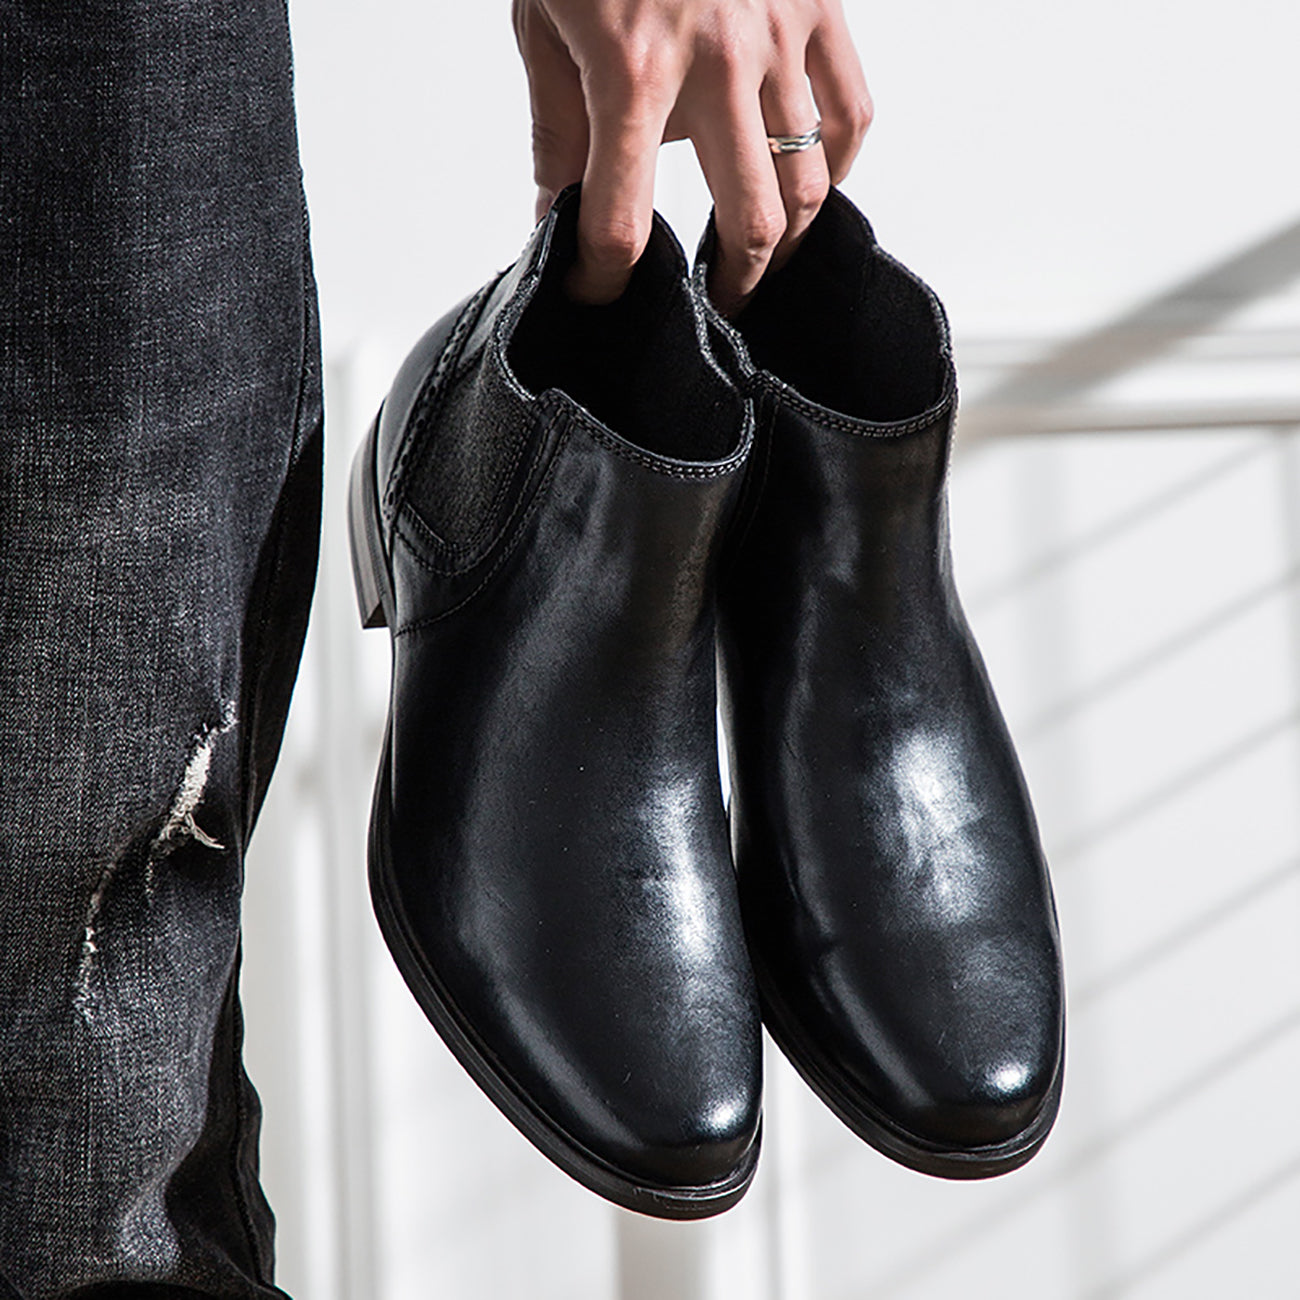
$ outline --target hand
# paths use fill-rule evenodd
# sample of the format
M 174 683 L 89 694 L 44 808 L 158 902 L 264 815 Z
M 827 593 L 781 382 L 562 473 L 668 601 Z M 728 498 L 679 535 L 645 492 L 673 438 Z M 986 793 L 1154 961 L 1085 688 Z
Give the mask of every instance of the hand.
M 733 315 L 744 303 L 769 265 L 787 258 L 815 216 L 830 186 L 846 176 L 871 121 L 872 103 L 838 0 L 513 0 L 514 26 L 529 77 L 539 218 L 564 185 L 582 179 L 578 259 L 567 288 L 582 302 L 609 302 L 620 294 L 649 237 L 658 146 L 666 140 L 691 139 L 714 199 L 719 246 L 709 291 L 722 311 Z M 822 144 L 800 153 L 773 156 L 766 136 L 802 134 L 821 117 Z

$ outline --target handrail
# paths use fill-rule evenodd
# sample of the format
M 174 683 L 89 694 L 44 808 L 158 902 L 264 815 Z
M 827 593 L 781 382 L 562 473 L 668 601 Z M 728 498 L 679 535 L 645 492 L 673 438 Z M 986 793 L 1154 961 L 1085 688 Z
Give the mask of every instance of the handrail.
M 1282 428 L 1300 427 L 1300 394 L 1293 400 L 1160 404 L 1102 404 L 998 406 L 977 403 L 959 415 L 957 447 L 965 449 L 995 439 L 1048 434 Z
M 968 402 L 961 422 L 963 447 L 970 448 L 990 439 L 1039 433 L 1191 428 L 1275 427 L 1294 424 L 1300 402 L 1216 403 L 1171 407 L 1079 405 L 1077 399 L 1113 379 L 1132 372 L 1204 337 L 1216 338 L 1214 327 L 1247 304 L 1275 293 L 1300 276 L 1300 221 L 1295 222 L 1102 325 L 1017 365 L 989 389 Z M 1252 359 L 1243 348 L 1235 359 L 1275 360 L 1292 354 L 1294 331 L 1287 331 L 1279 353 L 1277 336 Z

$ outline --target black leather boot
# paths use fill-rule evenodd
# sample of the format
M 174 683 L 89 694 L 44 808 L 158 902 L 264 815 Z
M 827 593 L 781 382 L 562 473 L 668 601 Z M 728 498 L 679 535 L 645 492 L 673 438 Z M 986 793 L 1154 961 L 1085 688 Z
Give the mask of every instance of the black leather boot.
M 1047 871 L 1022 774 L 952 581 L 944 487 L 956 394 L 946 320 L 932 291 L 877 247 L 869 225 L 846 198 L 834 191 L 797 253 L 763 284 L 736 324 L 751 353 L 758 426 L 746 497 L 719 589 L 720 651 L 732 784 L 731 819 L 746 932 L 767 1026 L 812 1088 L 852 1130 L 895 1160 L 925 1173 L 958 1178 L 990 1176 L 1023 1164 L 1044 1141 L 1058 1107 L 1063 1051 L 1063 1003 L 1057 927 Z M 696 274 L 702 289 L 712 241 L 706 236 Z
M 565 298 L 561 279 L 574 258 L 578 194 L 566 190 L 512 269 L 434 326 L 404 364 L 353 467 L 350 509 L 354 563 L 364 622 L 393 630 L 392 708 L 371 818 L 370 880 L 378 920 L 398 966 L 428 1017 L 470 1074 L 526 1136 L 575 1179 L 622 1206 L 661 1217 L 692 1219 L 725 1210 L 745 1192 L 758 1160 L 761 1074 L 759 1014 L 743 940 L 716 759 L 714 588 L 721 533 L 735 506 L 752 440 L 751 408 L 712 356 L 680 248 L 661 221 L 624 297 L 607 308 L 576 307 Z

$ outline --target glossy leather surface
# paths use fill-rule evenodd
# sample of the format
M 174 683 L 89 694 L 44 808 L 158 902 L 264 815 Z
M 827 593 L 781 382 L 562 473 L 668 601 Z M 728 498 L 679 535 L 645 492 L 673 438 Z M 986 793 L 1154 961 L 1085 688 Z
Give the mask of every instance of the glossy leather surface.
M 927 289 L 878 250 L 864 220 L 843 197 L 833 193 L 804 262 L 798 253 L 768 302 L 757 300 L 738 325 L 774 370 L 783 363 L 782 338 L 861 330 L 867 293 L 892 305 L 855 345 L 895 359 L 880 377 L 891 419 L 873 420 L 874 386 L 816 369 L 843 337 L 805 355 L 801 377 L 856 404 L 850 413 L 820 406 L 767 369 L 752 373 L 759 423 L 746 507 L 720 590 L 720 656 L 733 788 L 731 814 L 746 931 L 769 1027 L 806 1079 L 856 1132 L 905 1164 L 946 1177 L 982 1176 L 1021 1164 L 1040 1144 L 1054 1118 L 1062 1059 L 1063 1009 L 1058 934 L 1046 866 L 1018 761 L 953 585 L 944 485 L 956 398 L 942 310 Z M 792 283 L 803 275 L 812 286 L 841 283 L 838 295 Z M 918 409 L 899 411 L 900 393 Z
M 575 195 L 564 195 L 511 274 L 427 334 L 386 404 L 375 449 L 389 582 L 385 618 L 395 632 L 391 728 L 372 821 L 372 890 L 398 964 L 429 1016 L 480 1083 L 523 1131 L 568 1172 L 621 1205 L 666 1217 L 694 1217 L 727 1208 L 747 1187 L 757 1155 L 761 1084 L 759 1013 L 745 951 L 717 769 L 713 592 L 723 528 L 735 510 L 753 422 L 736 389 L 700 350 L 684 262 L 665 227 L 656 226 L 657 275 L 676 282 L 645 287 L 657 303 L 661 290 L 682 324 L 661 362 L 709 392 L 724 420 L 720 457 L 689 461 L 622 438 L 561 389 L 530 390 L 518 379 L 517 324 L 557 259 L 555 227 L 574 220 Z M 479 422 L 469 436 L 519 438 L 474 544 L 444 548 L 419 519 L 419 475 L 394 484 L 407 441 L 444 436 L 437 417 L 413 430 L 411 412 L 431 399 L 418 377 L 436 385 L 454 375 L 491 395 L 492 411 L 461 403 Z

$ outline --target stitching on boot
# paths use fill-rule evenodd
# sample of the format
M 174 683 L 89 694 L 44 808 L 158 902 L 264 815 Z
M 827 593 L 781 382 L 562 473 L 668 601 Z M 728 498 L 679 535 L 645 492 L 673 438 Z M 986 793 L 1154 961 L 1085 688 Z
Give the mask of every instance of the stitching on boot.
M 724 461 L 716 464 L 695 466 L 678 464 L 641 452 L 611 434 L 601 425 L 586 417 L 584 408 L 577 408 L 572 419 L 593 440 L 617 455 L 653 472 L 669 477 L 693 480 L 704 480 L 722 477 L 734 473 L 743 462 L 748 448 L 742 441 L 740 450 Z
M 757 371 L 754 381 L 775 392 L 783 403 L 823 425 L 847 433 L 869 438 L 888 439 L 932 428 L 955 411 L 957 400 L 956 378 L 950 363 L 947 394 L 932 408 L 918 417 L 898 422 L 874 422 L 841 415 L 806 398 L 796 389 L 768 371 Z
M 482 286 L 470 300 L 457 320 L 432 372 L 421 389 L 405 424 L 405 436 L 384 493 L 384 510 L 392 516 L 400 502 L 406 474 L 417 475 L 423 462 L 423 454 L 416 455 L 413 463 L 408 466 L 414 445 L 422 440 L 417 436 L 427 419 L 431 419 L 446 392 L 445 377 L 458 359 L 490 293 L 496 286 L 496 280 Z

